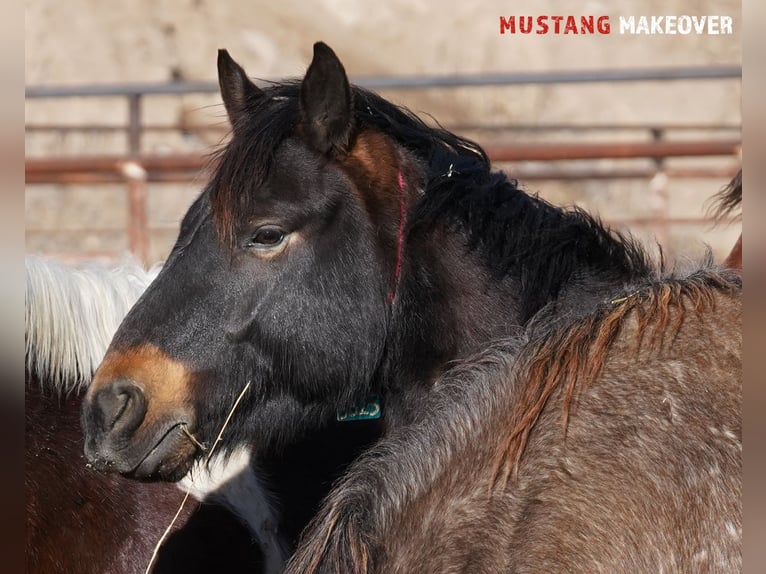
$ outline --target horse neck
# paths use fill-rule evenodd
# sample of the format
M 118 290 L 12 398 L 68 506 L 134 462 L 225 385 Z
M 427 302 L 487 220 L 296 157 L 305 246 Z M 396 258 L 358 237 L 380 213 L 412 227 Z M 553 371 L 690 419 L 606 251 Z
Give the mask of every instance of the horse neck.
M 390 426 L 410 419 L 411 405 L 418 405 L 418 396 L 429 392 L 434 381 L 454 362 L 478 353 L 493 341 L 515 335 L 544 306 L 554 304 L 559 312 L 567 314 L 588 312 L 597 304 L 650 272 L 639 251 L 629 240 L 610 235 L 595 221 L 580 213 L 567 212 L 517 190 L 504 187 L 493 191 L 509 194 L 506 205 L 501 205 L 497 221 L 487 222 L 497 244 L 482 245 L 484 230 L 479 230 L 479 245 L 472 249 L 466 247 L 466 237 L 448 225 L 434 225 L 428 231 L 411 235 L 405 250 L 409 251 L 394 307 L 384 372 Z M 504 253 L 505 260 L 493 256 L 492 252 Z
M 425 257 L 416 265 L 410 265 L 401 284 L 394 304 L 392 320 L 382 372 L 386 394 L 387 427 L 403 424 L 410 419 L 410 407 L 418 404 L 419 397 L 429 392 L 433 383 L 448 367 L 452 361 L 468 357 L 484 348 L 489 341 L 512 334 L 520 321 L 519 307 L 513 281 L 495 281 L 476 258 L 452 257 L 466 250 L 462 242 L 456 235 L 438 233 L 425 241 L 421 248 L 440 246 L 432 251 L 433 257 Z

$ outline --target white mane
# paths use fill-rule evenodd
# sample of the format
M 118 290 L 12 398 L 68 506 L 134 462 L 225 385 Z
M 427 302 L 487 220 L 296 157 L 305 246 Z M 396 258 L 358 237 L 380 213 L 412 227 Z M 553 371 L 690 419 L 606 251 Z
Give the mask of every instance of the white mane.
M 60 393 L 78 392 L 89 383 L 94 371 L 101 361 L 112 337 L 123 318 L 159 271 L 158 266 L 147 272 L 135 261 L 129 260 L 117 267 L 111 268 L 101 264 L 91 263 L 75 267 L 42 257 L 28 255 L 25 259 L 26 291 L 25 296 L 25 354 L 26 368 L 51 385 Z

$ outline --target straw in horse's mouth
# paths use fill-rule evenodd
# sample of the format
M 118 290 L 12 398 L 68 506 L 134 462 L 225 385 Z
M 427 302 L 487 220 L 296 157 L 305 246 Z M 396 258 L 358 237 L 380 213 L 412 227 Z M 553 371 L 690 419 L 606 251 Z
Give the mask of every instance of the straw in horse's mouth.
M 209 462 L 225 431 L 234 413 L 243 397 L 251 385 L 251 381 L 248 381 L 233 404 L 215 440 L 210 448 L 205 461 L 205 465 Z M 161 536 L 156 545 L 145 571 L 145 574 L 149 573 L 157 556 L 159 550 L 180 515 L 180 514 L 192 491 L 188 489 L 176 513 L 168 526 Z M 189 437 L 198 445 L 202 446 L 185 427 L 187 423 L 180 423 L 170 428 L 150 452 L 147 456 L 156 448 L 175 427 L 180 425 Z
M 134 474 L 158 449 L 170 436 L 175 430 L 186 425 L 184 422 L 179 422 L 170 426 L 160 437 L 155 443 L 138 462 L 128 474 Z
M 185 423 L 180 423 L 180 430 L 203 452 L 207 452 L 207 447 L 196 438 L 188 429 L 188 425 Z

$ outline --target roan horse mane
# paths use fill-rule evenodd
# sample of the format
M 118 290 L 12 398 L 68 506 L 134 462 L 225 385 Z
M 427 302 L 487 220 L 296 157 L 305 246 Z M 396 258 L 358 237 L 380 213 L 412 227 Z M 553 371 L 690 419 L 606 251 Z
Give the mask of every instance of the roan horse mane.
M 505 498 L 509 509 L 521 514 L 519 528 L 525 529 L 523 510 L 529 502 L 515 492 L 520 467 L 548 469 L 557 463 L 541 459 L 539 450 L 527 461 L 524 450 L 539 426 L 550 429 L 558 416 L 564 454 L 569 420 L 578 416 L 578 401 L 592 385 L 599 386 L 604 365 L 624 358 L 625 377 L 616 384 L 633 385 L 632 374 L 644 374 L 647 357 L 680 362 L 671 350 L 684 325 L 695 319 L 704 325 L 718 306 L 728 308 L 741 292 L 740 275 L 713 267 L 709 253 L 703 267 L 687 275 L 673 274 L 647 282 L 642 288 L 606 303 L 584 317 L 562 317 L 544 308 L 518 336 L 497 342 L 482 353 L 456 365 L 437 382 L 435 392 L 421 404 L 422 417 L 416 424 L 396 430 L 360 458 L 329 494 L 322 509 L 304 533 L 303 539 L 288 565 L 287 574 L 399 572 L 425 565 L 410 554 L 428 556 L 434 546 L 431 560 L 436 560 L 439 546 L 471 539 L 479 555 L 503 554 L 507 550 L 471 537 L 479 532 L 488 533 L 496 500 Z M 442 531 L 415 536 L 416 520 L 433 521 L 435 513 L 454 513 Z M 714 571 L 737 557 L 702 549 L 693 557 Z M 741 428 L 711 428 L 710 432 L 736 450 L 741 447 Z M 741 516 L 728 516 L 722 532 L 736 541 L 741 535 Z M 461 569 L 459 560 L 431 567 L 426 559 L 424 572 L 441 572 L 440 567 Z M 463 498 L 469 508 L 448 509 L 450 495 Z M 739 356 L 741 343 L 732 340 L 721 352 Z M 672 389 L 666 396 L 669 421 L 676 417 Z M 553 470 L 565 481 L 573 478 L 565 468 Z M 711 549 L 719 542 L 725 548 L 738 546 L 737 542 L 711 541 Z M 684 558 L 670 556 L 657 558 L 669 565 Z M 554 396 L 561 410 L 545 409 Z M 470 571 L 498 571 L 480 569 L 480 557 Z M 540 569 L 552 564 L 530 561 Z M 587 547 L 580 554 L 589 559 Z M 566 505 L 563 500 L 547 504 Z M 513 561 L 513 555 L 499 559 Z M 395 540 L 396 548 L 387 547 Z
M 683 277 L 669 276 L 603 304 L 594 312 L 572 324 L 551 329 L 551 318 L 541 312 L 543 329 L 534 321 L 527 327 L 535 335 L 532 346 L 519 366 L 527 383 L 521 398 L 516 404 L 513 429 L 502 448 L 495 467 L 502 476 L 501 485 L 506 485 L 509 476 L 516 474 L 529 436 L 553 392 L 560 388 L 564 392 L 563 415 L 563 428 L 567 426 L 570 410 L 579 395 L 598 378 L 611 349 L 620 335 L 625 332 L 625 323 L 634 322 L 636 358 L 642 352 L 660 352 L 664 346 L 672 344 L 688 312 L 700 316 L 714 310 L 717 294 L 736 295 L 742 287 L 740 276 L 720 271 L 712 267 L 712 256 L 708 254 L 703 268 Z
M 27 370 L 54 387 L 52 391 L 60 395 L 77 394 L 87 386 L 120 322 L 159 271 L 159 266 L 147 271 L 137 262 L 127 258 L 119 267 L 111 268 L 98 264 L 85 265 L 78 268 L 63 265 L 51 259 L 27 254 L 25 261 L 25 360 Z

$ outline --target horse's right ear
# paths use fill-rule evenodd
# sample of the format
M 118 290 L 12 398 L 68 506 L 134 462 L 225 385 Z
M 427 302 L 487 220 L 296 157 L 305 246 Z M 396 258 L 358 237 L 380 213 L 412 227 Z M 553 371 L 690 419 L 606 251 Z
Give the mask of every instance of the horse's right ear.
M 263 91 L 254 84 L 247 76 L 243 68 L 237 64 L 225 49 L 219 49 L 217 63 L 219 84 L 222 97 L 228 116 L 235 132 L 246 116 L 247 102 L 262 95 Z
M 352 128 L 353 109 L 351 89 L 343 65 L 331 48 L 322 42 L 316 42 L 314 46 L 314 56 L 301 85 L 300 94 L 301 113 L 306 136 L 313 147 L 322 153 L 341 152 L 347 148 Z

